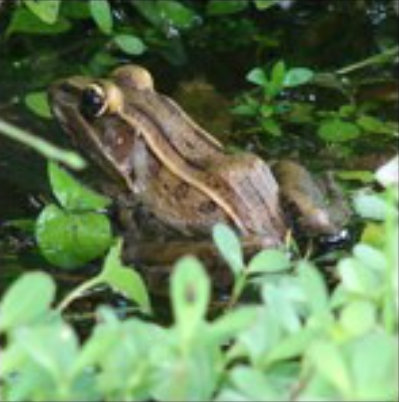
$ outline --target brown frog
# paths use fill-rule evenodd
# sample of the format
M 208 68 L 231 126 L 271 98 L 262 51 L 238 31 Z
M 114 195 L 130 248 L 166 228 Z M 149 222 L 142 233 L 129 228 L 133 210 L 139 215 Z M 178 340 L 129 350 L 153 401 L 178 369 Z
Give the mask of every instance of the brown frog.
M 172 99 L 155 91 L 152 76 L 145 68 L 135 65 L 125 65 L 114 70 L 108 79 L 99 79 L 77 76 L 58 81 L 52 85 L 49 92 L 51 105 L 54 115 L 80 148 L 91 158 L 111 182 L 118 184 L 117 193 L 125 194 L 125 198 L 133 201 L 131 205 L 134 211 L 141 211 L 141 219 L 135 219 L 136 255 L 155 260 L 172 260 L 187 251 L 198 250 L 199 255 L 210 246 L 209 234 L 215 222 L 225 222 L 236 228 L 242 238 L 245 247 L 256 249 L 282 245 L 288 230 L 286 220 L 281 205 L 281 196 L 298 210 L 302 228 L 320 234 L 336 234 L 337 228 L 319 201 L 318 190 L 307 172 L 297 163 L 290 161 L 279 162 L 274 168 L 280 181 L 279 185 L 268 165 L 256 155 L 249 153 L 228 153 L 220 142 L 200 127 Z M 164 228 L 173 228 L 173 240 L 164 241 L 160 248 L 155 242 L 152 231 L 150 242 L 146 241 L 153 222 Z

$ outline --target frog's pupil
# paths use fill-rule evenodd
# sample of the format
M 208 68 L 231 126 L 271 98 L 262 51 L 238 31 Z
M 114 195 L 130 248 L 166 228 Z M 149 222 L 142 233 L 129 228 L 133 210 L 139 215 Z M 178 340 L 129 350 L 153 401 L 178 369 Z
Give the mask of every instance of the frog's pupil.
M 104 103 L 104 99 L 94 88 L 88 88 L 83 91 L 81 98 L 80 110 L 85 117 L 89 119 L 93 119 L 94 117 L 98 116 L 103 107 Z

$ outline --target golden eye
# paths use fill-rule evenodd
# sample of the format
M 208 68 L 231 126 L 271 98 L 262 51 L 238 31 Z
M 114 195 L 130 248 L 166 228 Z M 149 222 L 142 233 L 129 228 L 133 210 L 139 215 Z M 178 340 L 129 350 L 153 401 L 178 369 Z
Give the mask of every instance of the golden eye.
M 90 84 L 83 90 L 80 101 L 80 110 L 83 115 L 90 120 L 100 116 L 104 113 L 107 108 L 106 96 L 102 87 L 97 84 Z

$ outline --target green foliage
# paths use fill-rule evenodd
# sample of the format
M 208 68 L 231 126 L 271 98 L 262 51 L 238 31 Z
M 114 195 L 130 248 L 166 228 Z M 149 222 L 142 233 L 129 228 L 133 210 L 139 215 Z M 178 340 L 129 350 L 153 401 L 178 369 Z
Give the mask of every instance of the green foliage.
M 64 18 L 58 18 L 55 23 L 51 24 L 44 21 L 34 13 L 24 8 L 20 7 L 21 8 L 16 9 L 13 15 L 6 32 L 9 35 L 13 33 L 24 33 L 42 35 L 42 34 L 51 35 L 56 35 L 68 31 L 71 27 L 70 22 Z M 45 4 L 48 2 L 43 2 L 40 4 Z
M 155 314 L 142 274 L 122 261 L 122 240 L 113 238 L 110 222 L 104 213 L 111 201 L 81 185 L 53 162 L 48 169 L 51 187 L 57 203 L 45 205 L 34 227 L 41 252 L 53 265 L 72 270 L 106 254 L 97 274 L 83 282 L 58 301 L 54 279 L 42 272 L 25 273 L 4 292 L 0 302 L 0 331 L 2 338 L 0 377 L 2 400 L 293 400 L 398 400 L 398 259 L 397 192 L 388 190 L 381 195 L 368 191 L 354 192 L 354 204 L 362 231 L 351 252 L 343 251 L 338 261 L 330 263 L 327 271 L 307 259 L 293 260 L 285 249 L 262 250 L 246 261 L 238 235 L 221 223 L 213 228 L 213 239 L 234 280 L 225 308 L 217 316 L 209 307 L 215 295 L 211 293 L 212 280 L 196 257 L 185 257 L 176 262 L 170 281 L 170 296 L 173 321 L 166 327 Z M 27 87 L 5 94 L 10 98 L 0 105 L 2 111 L 19 102 L 39 117 L 48 118 L 50 114 L 44 90 L 56 77 L 78 73 L 100 76 L 119 63 L 134 62 L 159 64 L 167 77 L 172 66 L 188 64 L 187 76 L 196 71 L 197 54 L 209 70 L 227 77 L 231 53 L 236 52 L 238 79 L 245 70 L 252 88 L 240 95 L 234 111 L 243 127 L 242 134 L 259 134 L 260 146 L 270 142 L 272 151 L 286 143 L 290 152 L 295 148 L 292 133 L 319 151 L 330 150 L 338 156 L 357 155 L 366 143 L 379 150 L 397 138 L 398 124 L 390 120 L 388 108 L 357 98 L 357 69 L 370 65 L 379 72 L 398 55 L 395 46 L 359 63 L 350 51 L 336 62 L 351 60 L 354 64 L 336 70 L 323 64 L 324 50 L 308 44 L 294 56 L 285 40 L 294 38 L 284 22 L 292 8 L 300 14 L 302 3 L 294 2 L 293 7 L 278 0 L 210 0 L 206 2 L 145 0 L 128 2 L 104 0 L 79 1 L 63 0 L 20 0 L 8 8 L 1 2 L 2 30 L 2 68 L 7 79 L 9 70 Z M 97 320 L 88 336 L 78 335 L 72 317 L 62 315 L 70 304 L 98 285 L 107 285 L 136 305 L 147 318 L 121 318 L 111 307 L 101 307 L 95 312 Z M 85 164 L 76 154 L 59 150 L 40 139 L 0 120 L 0 131 L 53 159 L 79 168 Z M 341 178 L 352 182 L 372 183 L 375 177 L 366 170 L 342 171 Z M 379 37 L 369 48 L 383 48 L 389 37 Z M 269 14 L 278 21 L 277 28 L 267 18 Z M 327 89 L 327 102 L 317 96 Z M 245 305 L 246 291 L 254 298 Z M 14 227 L 27 227 L 21 219 Z M 312 53 L 321 53 L 320 59 L 311 57 Z M 363 5 L 359 4 L 356 12 L 361 14 Z
M 133 35 L 121 34 L 114 37 L 114 40 L 118 47 L 126 53 L 132 55 L 137 55 L 142 54 L 145 50 L 146 48 L 143 42 L 137 37 Z
M 195 15 L 194 11 L 177 1 L 166 1 L 168 2 L 160 1 L 157 2 L 157 6 L 159 14 L 171 25 L 177 28 L 182 29 L 186 29 L 190 27 L 195 21 Z
M 181 29 L 188 29 L 195 23 L 197 16 L 193 9 L 187 7 L 181 2 L 173 0 L 167 2 L 154 0 L 135 2 L 133 5 L 147 20 L 157 28 L 170 27 Z
M 49 308 L 54 299 L 55 293 L 55 285 L 52 279 L 48 276 L 41 272 L 32 272 L 22 276 L 16 283 L 12 284 L 4 296 L 1 303 L 1 309 L 0 330 L 3 331 L 11 330 L 12 328 L 33 322 L 42 316 Z
M 244 267 L 243 254 L 239 239 L 233 230 L 227 226 L 223 224 L 219 223 L 214 226 L 213 231 L 213 239 L 220 253 L 228 264 L 231 270 L 234 275 L 238 275 L 242 271 Z
M 83 295 L 85 291 L 98 285 L 105 284 L 109 286 L 115 291 L 120 293 L 126 298 L 135 302 L 144 313 L 151 314 L 152 309 L 148 293 L 144 282 L 139 273 L 132 268 L 123 265 L 120 258 L 122 247 L 122 241 L 118 238 L 115 245 L 111 247 L 106 257 L 101 270 L 98 274 L 90 279 L 83 282 L 62 300 L 58 307 L 58 311 L 62 311 L 72 302 Z
M 36 238 L 42 254 L 50 263 L 60 267 L 69 269 L 81 266 L 97 257 L 103 255 L 110 245 L 112 240 L 111 225 L 106 216 L 97 211 L 104 209 L 109 204 L 110 200 L 84 187 L 55 164 L 50 162 L 48 166 L 49 177 L 52 189 L 62 208 L 52 204 L 47 205 L 42 211 L 36 222 Z
M 24 3 L 32 13 L 36 15 L 39 19 L 48 24 L 53 24 L 57 21 L 61 0 L 48 0 L 44 2 L 43 1 L 39 2 L 31 0 L 24 0 Z
M 99 29 L 105 34 L 111 34 L 113 29 L 113 22 L 111 10 L 108 0 L 90 0 L 89 5 L 91 15 L 93 19 L 96 23 Z
M 344 157 L 344 149 L 348 152 L 356 148 L 361 141 L 365 142 L 374 135 L 385 136 L 384 143 L 397 137 L 398 125 L 392 121 L 383 120 L 377 117 L 365 113 L 362 105 L 357 105 L 350 96 L 346 94 L 352 103 L 343 104 L 336 110 L 327 110 L 316 109 L 310 100 L 298 102 L 289 98 L 294 91 L 300 92 L 300 87 L 306 85 L 334 88 L 339 91 L 343 91 L 341 82 L 332 74 L 321 74 L 307 68 L 301 67 L 287 69 L 285 61 L 281 60 L 273 64 L 269 70 L 261 67 L 256 67 L 249 71 L 246 76 L 247 81 L 254 84 L 256 88 L 240 95 L 232 112 L 255 126 L 247 130 L 251 133 L 255 132 L 262 135 L 266 141 L 269 137 L 282 137 L 286 126 L 291 130 L 294 125 L 307 136 L 312 133 L 327 144 L 345 144 L 346 148 L 341 148 Z
M 110 200 L 79 183 L 63 169 L 50 161 L 48 165 L 49 180 L 54 194 L 61 206 L 49 204 L 42 210 L 36 221 L 35 230 L 36 239 L 42 255 L 52 264 L 63 269 L 76 269 L 101 256 L 110 248 L 103 264 L 102 269 L 99 274 L 83 283 L 62 301 L 58 309 L 62 310 L 76 298 L 81 296 L 88 289 L 100 284 L 106 284 L 137 304 L 143 312 L 151 313 L 151 306 L 146 287 L 139 273 L 130 267 L 124 266 L 120 258 L 122 251 L 122 241 L 118 239 L 114 246 L 110 247 L 113 241 L 110 220 L 101 212 L 110 204 Z
M 239 0 L 210 0 L 207 4 L 207 13 L 211 15 L 218 15 L 233 14 L 239 12 L 243 10 L 248 7 L 248 2 L 244 2 Z
M 58 206 L 51 204 L 44 208 L 37 220 L 35 233 L 37 242 L 40 249 L 41 253 L 50 263 L 62 268 L 69 269 L 77 268 L 102 255 L 109 247 L 111 240 L 111 229 L 110 224 L 106 217 L 97 213 L 91 212 L 81 213 L 77 214 L 62 210 Z
M 81 184 L 63 169 L 56 164 L 49 161 L 48 166 L 48 171 L 49 181 L 55 197 L 64 209 L 71 211 L 81 212 L 89 210 L 95 210 L 99 211 L 104 209 L 110 204 L 111 200 L 104 196 L 97 193 Z
M 144 312 L 149 313 L 151 312 L 151 307 L 149 298 L 146 287 L 140 275 L 130 267 L 124 266 L 120 259 L 122 247 L 122 241 L 118 240 L 117 244 L 111 248 L 105 260 L 102 272 L 97 277 L 97 281 L 106 283 L 114 289 L 125 296 L 127 298 L 136 302 Z
M 300 86 L 305 84 L 312 80 L 314 74 L 312 70 L 305 68 L 295 68 L 287 69 L 285 62 L 281 60 L 273 64 L 269 76 L 264 68 L 257 67 L 248 72 L 246 79 L 257 86 L 261 91 L 260 99 L 253 96 L 244 96 L 242 101 L 233 109 L 233 113 L 246 116 L 254 117 L 263 132 L 277 137 L 282 135 L 282 130 L 278 120 L 280 115 L 285 113 L 283 104 L 276 99 L 286 88 L 291 88 Z
M 319 127 L 318 133 L 319 137 L 328 142 L 344 142 L 352 140 L 356 138 L 360 135 L 360 131 L 356 125 L 352 123 L 343 121 L 339 119 L 332 119 L 330 120 L 323 121 Z
M 33 92 L 26 95 L 24 100 L 27 107 L 31 110 L 37 115 L 47 119 L 51 118 L 51 111 L 48 102 L 46 93 L 41 91 Z
M 3 386 L 3 400 L 45 400 L 52 399 L 75 400 L 232 400 L 332 400 L 359 401 L 372 399 L 394 401 L 397 395 L 398 354 L 397 253 L 392 255 L 392 244 L 398 242 L 397 214 L 385 218 L 384 242 L 380 248 L 357 244 L 350 255 L 338 263 L 339 282 L 334 291 L 330 293 L 318 268 L 308 261 L 291 262 L 277 250 L 262 251 L 249 262 L 253 274 L 262 274 L 256 283 L 262 300 L 247 306 L 232 306 L 211 322 L 206 317 L 210 296 L 210 280 L 200 262 L 192 257 L 186 257 L 177 262 L 171 279 L 170 294 L 175 321 L 167 327 L 137 318 L 118 319 L 109 306 L 97 310 L 98 320 L 90 336 L 79 345 L 74 329 L 50 305 L 54 299 L 54 284 L 46 273 L 25 274 L 6 292 L 0 303 L 1 318 L 0 331 L 5 335 L 6 343 L 3 349 L 0 376 Z M 118 277 L 121 270 L 118 254 L 121 246 L 120 241 L 109 254 L 100 277 Z M 226 254 L 222 239 L 237 248 L 226 228 L 219 226 L 214 235 L 219 248 Z M 64 308 L 80 292 L 76 292 L 62 303 Z M 81 290 L 100 282 L 92 279 L 90 285 L 80 286 Z M 387 203 L 387 208 L 392 207 L 392 198 Z

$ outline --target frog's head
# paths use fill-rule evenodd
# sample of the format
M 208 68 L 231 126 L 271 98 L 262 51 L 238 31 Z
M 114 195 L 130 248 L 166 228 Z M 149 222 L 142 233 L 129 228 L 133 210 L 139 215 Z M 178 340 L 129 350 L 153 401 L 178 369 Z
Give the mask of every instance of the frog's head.
M 135 137 L 135 133 L 139 130 L 140 119 L 126 119 L 128 98 L 133 92 L 137 96 L 142 92 L 153 91 L 154 87 L 152 77 L 147 70 L 139 66 L 127 65 L 115 69 L 108 79 L 99 79 L 82 76 L 74 76 L 59 80 L 52 84 L 49 90 L 49 97 L 51 108 L 56 119 L 70 136 L 79 149 L 91 159 L 99 167 L 114 176 L 127 176 L 130 172 L 129 158 Z

